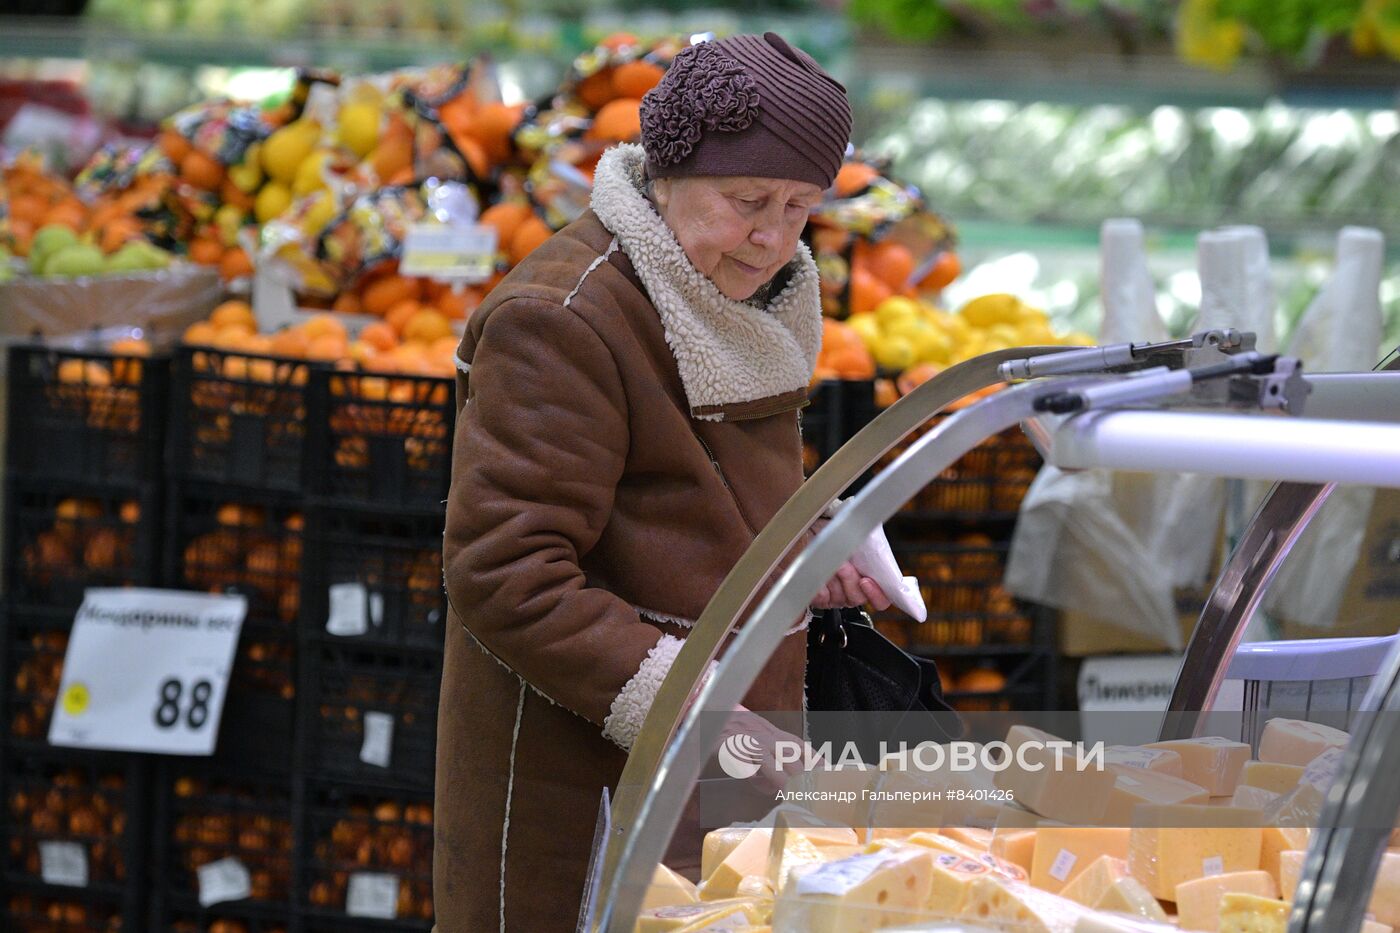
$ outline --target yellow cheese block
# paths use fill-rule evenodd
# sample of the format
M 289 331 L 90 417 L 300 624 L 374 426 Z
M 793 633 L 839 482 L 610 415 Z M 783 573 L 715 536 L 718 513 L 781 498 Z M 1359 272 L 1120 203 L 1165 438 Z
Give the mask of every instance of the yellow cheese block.
M 1073 929 L 1073 933 L 1177 933 L 1177 927 L 1167 923 L 1155 922 L 1132 916 L 1108 913 L 1093 913 L 1079 917 Z
M 864 853 L 865 847 L 858 845 L 852 846 L 828 846 L 818 847 L 826 861 L 835 861 Z
M 1022 882 L 1028 880 L 1028 874 L 1017 865 L 1007 862 L 988 852 L 983 852 L 937 833 L 920 832 L 911 835 L 907 840 L 908 844 L 928 848 L 941 853 L 954 855 L 967 860 L 984 864 L 994 872 L 1009 879 Z
M 1227 796 L 1232 795 L 1244 764 L 1250 757 L 1251 750 L 1248 744 L 1216 736 L 1152 743 L 1145 747 L 1176 752 L 1182 759 L 1182 778 L 1205 789 L 1210 796 Z
M 950 854 L 936 854 L 934 859 L 930 894 L 921 911 L 926 919 L 957 919 L 967 908 L 972 882 L 991 874 L 991 869 L 983 863 L 969 860 Z
M 993 875 L 973 881 L 964 915 L 967 920 L 1013 929 L 1020 933 L 1071 933 L 1078 918 L 1090 912 L 1086 908 L 1066 899 L 1034 887 L 998 878 Z
M 1275 718 L 1267 721 L 1259 742 L 1259 760 L 1266 762 L 1305 766 L 1330 748 L 1344 748 L 1350 740 L 1350 733 L 1326 725 L 1295 719 Z
M 1245 893 L 1230 893 L 1224 895 L 1221 902 L 1218 933 L 1286 933 L 1288 918 L 1291 908 L 1288 902 Z
M 642 911 L 654 908 L 698 903 L 697 887 L 691 882 L 664 865 L 658 865 L 654 873 L 653 878 L 642 903 Z
M 752 930 L 759 921 L 758 914 L 750 907 L 733 906 L 713 915 L 699 919 L 679 929 L 676 933 L 745 933 Z
M 1173 751 L 1162 749 L 1148 748 L 1143 746 L 1113 745 L 1106 748 L 1105 758 L 1108 764 L 1114 764 L 1162 773 L 1179 778 L 1183 777 L 1182 761 L 1180 755 Z
M 767 876 L 751 875 L 744 878 L 738 885 L 736 891 L 736 897 L 754 897 L 764 899 L 771 899 L 774 895 L 773 884 Z
M 773 892 L 782 890 L 794 868 L 804 865 L 820 864 L 828 860 L 821 849 L 817 848 L 805 835 L 790 831 L 777 830 L 774 835 L 775 843 L 781 843 L 782 847 L 780 852 L 769 851 L 768 866 L 765 876 L 770 885 L 770 897 Z
M 916 920 L 931 896 L 934 854 L 929 850 L 911 846 L 810 867 L 794 872 L 774 906 L 772 924 L 774 933 L 853 933 L 898 925 Z
M 1306 853 L 1302 850 L 1287 850 L 1279 853 L 1278 867 L 1275 879 L 1281 896 L 1292 901 L 1294 897 Z
M 1277 794 L 1284 794 L 1294 789 L 1303 775 L 1305 766 L 1269 762 L 1258 760 L 1251 760 L 1246 762 L 1241 772 L 1240 784 L 1264 789 Z
M 1280 795 L 1262 788 L 1247 785 L 1242 783 L 1236 787 L 1234 794 L 1229 798 L 1231 806 L 1250 808 L 1263 811 L 1271 808 L 1278 802 Z
M 1296 787 L 1288 793 L 1282 795 L 1268 811 L 1269 822 L 1284 826 L 1303 827 L 1312 827 L 1317 825 L 1331 785 L 1341 766 L 1345 753 L 1345 748 L 1330 748 L 1307 765 Z
M 1060 892 L 1061 896 L 1087 907 L 1095 907 L 1097 903 L 1117 880 L 1127 875 L 1127 865 L 1124 859 L 1109 855 L 1101 855 L 1093 860 L 1088 866 L 1063 887 Z
M 1290 850 L 1307 850 L 1310 838 L 1310 831 L 1306 828 L 1297 828 L 1266 826 L 1262 831 L 1260 869 L 1271 875 L 1281 892 L 1291 897 L 1291 893 L 1283 888 L 1280 877 L 1280 859 L 1282 852 Z
M 1082 826 L 1100 824 L 1109 800 L 1116 776 L 1105 767 L 1101 771 L 1095 762 L 1081 763 L 1072 749 L 1063 750 L 1049 745 L 1064 741 L 1048 733 L 1022 725 L 1015 725 L 1008 732 L 1006 743 L 1011 751 L 1009 766 L 995 774 L 996 787 L 1012 794 L 1018 805 L 1048 818 Z
M 1131 830 L 1126 828 L 1073 827 L 1046 827 L 1038 831 L 1030 876 L 1031 885 L 1051 893 L 1058 893 L 1101 856 L 1107 855 L 1117 859 L 1127 859 Z
M 994 831 L 992 841 L 989 847 L 989 853 L 1008 863 L 1016 865 L 1029 874 L 1032 866 L 1037 837 L 1037 831 L 1033 829 L 1013 830 L 999 829 Z
M 701 881 L 707 880 L 714 871 L 729 855 L 754 829 L 746 827 L 726 827 L 708 832 L 704 838 L 702 850 Z M 771 839 L 771 830 L 758 830 L 761 832 L 768 833 Z
M 735 897 L 741 880 L 749 876 L 768 876 L 769 854 L 772 838 L 772 830 L 756 829 L 750 832 L 731 850 L 698 887 L 698 895 L 701 901 L 714 901 Z M 703 856 L 702 852 L 702 875 L 703 871 Z
M 793 826 L 788 828 L 788 832 L 802 836 L 818 848 L 837 847 L 854 847 L 859 845 L 859 841 L 856 831 L 848 827 L 824 827 Z
M 1180 804 L 1208 802 L 1208 795 L 1203 787 L 1165 773 L 1121 765 L 1109 764 L 1109 769 L 1116 777 L 1103 823 L 1113 827 L 1131 827 L 1135 807 L 1144 804 Z
M 1195 805 L 1143 806 L 1136 816 L 1142 824 L 1131 829 L 1128 856 L 1129 872 L 1143 884 L 1154 897 L 1170 901 L 1178 884 L 1208 875 L 1259 869 L 1262 843 L 1261 814 L 1256 810 Z
M 1095 909 L 1136 916 L 1145 919 L 1163 922 L 1168 921 L 1168 916 L 1160 904 L 1137 879 L 1129 875 L 1115 881 L 1094 906 Z
M 675 933 L 703 920 L 732 914 L 736 908 L 746 911 L 743 915 L 745 922 L 762 922 L 763 905 L 758 899 L 747 898 L 717 902 L 661 907 L 643 911 L 638 918 L 634 933 Z
M 984 852 L 989 850 L 993 839 L 993 831 L 975 827 L 946 827 L 939 830 L 940 834 L 961 843 Z
M 1246 871 L 1209 876 L 1178 884 L 1174 898 L 1181 928 L 1189 930 L 1214 931 L 1218 930 L 1222 900 L 1226 893 L 1252 894 L 1272 899 L 1278 897 L 1277 885 L 1273 877 L 1262 871 Z

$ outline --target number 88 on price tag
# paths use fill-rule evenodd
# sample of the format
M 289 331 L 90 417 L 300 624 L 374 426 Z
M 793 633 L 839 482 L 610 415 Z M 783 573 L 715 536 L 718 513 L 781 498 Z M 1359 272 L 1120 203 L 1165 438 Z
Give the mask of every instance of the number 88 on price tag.
M 246 597 L 145 589 L 90 589 L 78 611 L 66 653 L 57 706 L 50 725 L 49 743 L 62 746 L 187 755 L 213 755 L 230 672 L 247 606 Z

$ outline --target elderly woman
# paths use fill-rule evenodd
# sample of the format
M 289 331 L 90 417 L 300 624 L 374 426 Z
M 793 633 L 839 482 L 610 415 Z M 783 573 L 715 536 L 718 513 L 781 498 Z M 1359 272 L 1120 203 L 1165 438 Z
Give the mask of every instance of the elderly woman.
M 603 787 L 614 787 L 653 699 L 694 621 L 754 538 L 803 481 L 798 411 L 803 405 L 822 333 L 817 268 L 798 236 L 841 165 L 852 122 L 844 89 L 805 54 L 772 33 L 698 44 L 683 51 L 642 105 L 642 145 L 616 146 L 597 165 L 591 209 L 520 263 L 473 315 L 460 349 L 459 406 L 443 562 L 451 610 L 441 695 L 436 789 L 435 904 L 441 933 L 505 930 L 541 933 L 574 930 Z M 750 710 L 802 709 L 806 643 L 799 624 L 774 655 L 744 704 Z M 846 565 L 811 605 L 890 604 L 877 585 Z

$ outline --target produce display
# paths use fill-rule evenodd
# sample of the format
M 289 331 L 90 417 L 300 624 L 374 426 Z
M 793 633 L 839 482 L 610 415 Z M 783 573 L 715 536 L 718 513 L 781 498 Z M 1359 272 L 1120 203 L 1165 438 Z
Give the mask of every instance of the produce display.
M 1236 933 L 1284 930 L 1304 851 L 1350 736 L 1339 730 L 1301 720 L 1268 720 L 1257 760 L 1250 759 L 1251 746 L 1220 737 L 1107 748 L 1105 770 L 1054 769 L 1050 750 L 1026 743 L 1056 741 L 1050 734 L 1017 725 L 1005 737 L 1012 757 L 993 769 L 984 762 L 973 772 L 910 773 L 894 765 L 859 772 L 817 771 L 797 777 L 805 790 L 836 788 L 871 792 L 851 815 L 856 828 L 808 820 L 792 811 L 783 829 L 736 827 L 712 831 L 706 836 L 698 886 L 659 866 L 637 923 L 638 933 L 684 929 L 771 930 L 775 933 L 846 933 L 958 918 L 996 928 L 1066 933 L 1112 930 L 1204 930 Z M 1381 930 L 1400 921 L 1400 847 L 1387 850 L 1369 911 Z M 895 790 L 961 790 L 902 813 L 889 803 Z M 861 828 L 882 814 L 905 828 Z M 913 813 L 933 820 L 925 827 L 909 824 Z M 1015 803 L 997 799 L 997 791 L 1014 794 Z

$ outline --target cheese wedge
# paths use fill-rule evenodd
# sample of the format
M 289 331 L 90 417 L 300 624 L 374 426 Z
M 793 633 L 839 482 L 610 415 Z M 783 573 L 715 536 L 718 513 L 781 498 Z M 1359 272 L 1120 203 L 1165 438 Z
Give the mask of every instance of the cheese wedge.
M 1331 748 L 1343 748 L 1349 743 L 1351 736 L 1345 731 L 1321 724 L 1295 719 L 1275 718 L 1267 721 L 1259 742 L 1259 759 L 1264 762 L 1293 765 L 1303 767 Z
M 1251 750 L 1249 744 L 1213 736 L 1148 744 L 1147 748 L 1177 752 L 1182 761 L 1182 778 L 1205 789 L 1210 796 L 1232 796 L 1244 764 L 1249 759 Z
M 990 874 L 991 870 L 987 865 L 948 854 L 938 854 L 934 856 L 930 896 L 923 906 L 922 912 L 926 917 L 936 919 L 957 919 L 966 909 L 973 882 Z
M 744 922 L 761 922 L 762 905 L 758 899 L 736 899 L 728 901 L 659 907 L 643 911 L 638 918 L 635 933 L 675 933 L 702 920 L 733 915 L 734 908 L 746 910 Z
M 1184 804 L 1207 803 L 1208 795 L 1203 787 L 1165 773 L 1110 763 L 1109 770 L 1115 774 L 1115 782 L 1103 822 L 1111 827 L 1131 827 L 1135 808 L 1143 804 Z
M 1261 814 L 1254 810 L 1194 805 L 1144 806 L 1137 811 L 1142 825 L 1132 828 L 1127 859 L 1130 873 L 1142 883 L 1155 898 L 1172 900 L 1177 884 L 1209 875 L 1259 869 L 1262 844 Z
M 1015 930 L 1019 933 L 1070 933 L 1078 919 L 1089 912 L 1086 908 L 1066 899 L 1030 886 L 992 877 L 975 880 L 969 893 L 968 905 L 964 913 L 965 918 L 974 923 L 982 922 Z
M 1010 880 L 1023 882 L 1029 879 L 1027 873 L 1017 865 L 1009 863 L 988 852 L 983 852 L 937 833 L 920 832 L 911 835 L 907 840 L 908 844 L 928 848 L 942 853 L 955 855 L 967 860 L 984 864 L 997 874 Z
M 1277 794 L 1287 793 L 1295 788 L 1304 774 L 1304 766 L 1269 762 L 1258 760 L 1251 760 L 1246 762 L 1241 772 L 1240 780 L 1241 786 L 1246 785 L 1267 790 Z
M 1142 746 L 1115 745 L 1106 747 L 1105 758 L 1107 763 L 1157 772 L 1180 778 L 1183 777 L 1182 761 L 1180 755 L 1173 751 L 1163 749 L 1149 748 Z
M 739 883 L 747 876 L 767 876 L 772 832 L 766 829 L 756 829 L 751 831 L 731 850 L 698 887 L 698 895 L 701 901 L 714 901 L 736 897 Z M 704 873 L 702 851 L 702 875 Z
M 790 826 L 788 832 L 805 837 L 811 843 L 819 849 L 831 847 L 850 847 L 857 846 L 859 842 L 856 831 L 848 827 L 824 827 Z
M 1096 909 L 1131 915 L 1146 919 L 1167 922 L 1169 918 L 1162 906 L 1136 878 L 1128 876 L 1116 880 L 1095 905 Z
M 939 830 L 940 834 L 968 846 L 985 852 L 989 850 L 993 839 L 993 834 L 991 830 L 972 827 L 946 827 Z
M 823 854 L 805 835 L 789 830 L 785 832 L 775 831 L 774 839 L 776 843 L 781 838 L 782 847 L 781 852 L 774 852 L 770 849 L 765 877 L 770 885 L 769 897 L 773 892 L 782 890 L 795 867 L 803 865 L 821 864 L 828 860 Z
M 679 929 L 676 933 L 748 933 L 755 928 L 756 914 L 752 909 L 743 907 L 731 907 L 717 914 L 697 920 L 690 924 Z
M 1181 927 L 1189 930 L 1214 931 L 1218 930 L 1222 900 L 1226 893 L 1252 894 L 1271 899 L 1278 896 L 1277 885 L 1273 877 L 1262 871 L 1246 871 L 1209 876 L 1178 884 L 1174 898 Z
M 1310 830 L 1303 828 L 1265 826 L 1262 831 L 1260 869 L 1270 875 L 1278 886 L 1281 893 L 1291 897 L 1291 888 L 1286 893 L 1281 883 L 1281 856 L 1284 851 L 1295 850 L 1307 850 L 1310 838 Z
M 999 829 L 994 831 L 992 841 L 989 847 L 989 853 L 1008 863 L 1016 865 L 1029 874 L 1032 867 L 1037 835 L 1036 829 L 1012 830 Z
M 702 882 L 710 877 L 714 871 L 749 834 L 756 831 L 766 833 L 771 837 L 771 830 L 756 830 L 746 827 L 726 827 L 708 832 L 703 840 L 701 874 Z
M 872 930 L 915 921 L 931 896 L 933 852 L 915 847 L 906 847 L 805 868 L 794 872 L 775 905 L 772 919 L 773 933 L 847 933 Z
M 1259 787 L 1239 784 L 1230 800 L 1231 806 L 1255 809 L 1263 811 L 1269 809 L 1277 803 L 1280 795 Z
M 698 897 L 696 885 L 664 865 L 658 865 L 654 873 L 652 881 L 647 891 L 642 904 L 643 911 L 659 907 L 698 903 Z
M 1082 871 L 1061 889 L 1061 896 L 1092 909 L 1118 879 L 1128 876 L 1126 860 L 1109 855 L 1102 855 L 1095 859 Z
M 1031 884 L 1039 889 L 1057 894 L 1101 856 L 1110 856 L 1116 859 L 1127 859 L 1131 830 L 1124 828 L 1072 827 L 1047 827 L 1038 831 L 1030 878 Z
M 1219 917 L 1218 933 L 1286 933 L 1291 905 L 1287 902 L 1246 893 L 1227 893 L 1222 898 Z
M 1048 818 L 1082 826 L 1100 824 L 1116 778 L 1105 766 L 1101 771 L 1096 763 L 1079 761 L 1074 751 L 1046 746 L 1064 741 L 1048 733 L 1022 725 L 1015 725 L 1009 730 L 1006 740 L 1011 752 L 1009 766 L 995 774 L 996 787 L 1012 794 L 1017 804 Z
M 1307 765 L 1296 787 L 1287 794 L 1283 794 L 1267 812 L 1269 822 L 1282 826 L 1301 827 L 1311 827 L 1317 825 L 1331 785 L 1341 767 L 1345 752 L 1344 748 L 1330 748 Z
M 740 897 L 752 897 L 762 899 L 773 899 L 774 891 L 772 883 L 767 876 L 754 875 L 745 877 L 737 886 L 736 895 Z
M 1275 878 L 1281 896 L 1290 900 L 1294 898 L 1306 852 L 1302 850 L 1288 850 L 1280 853 L 1277 871 Z

